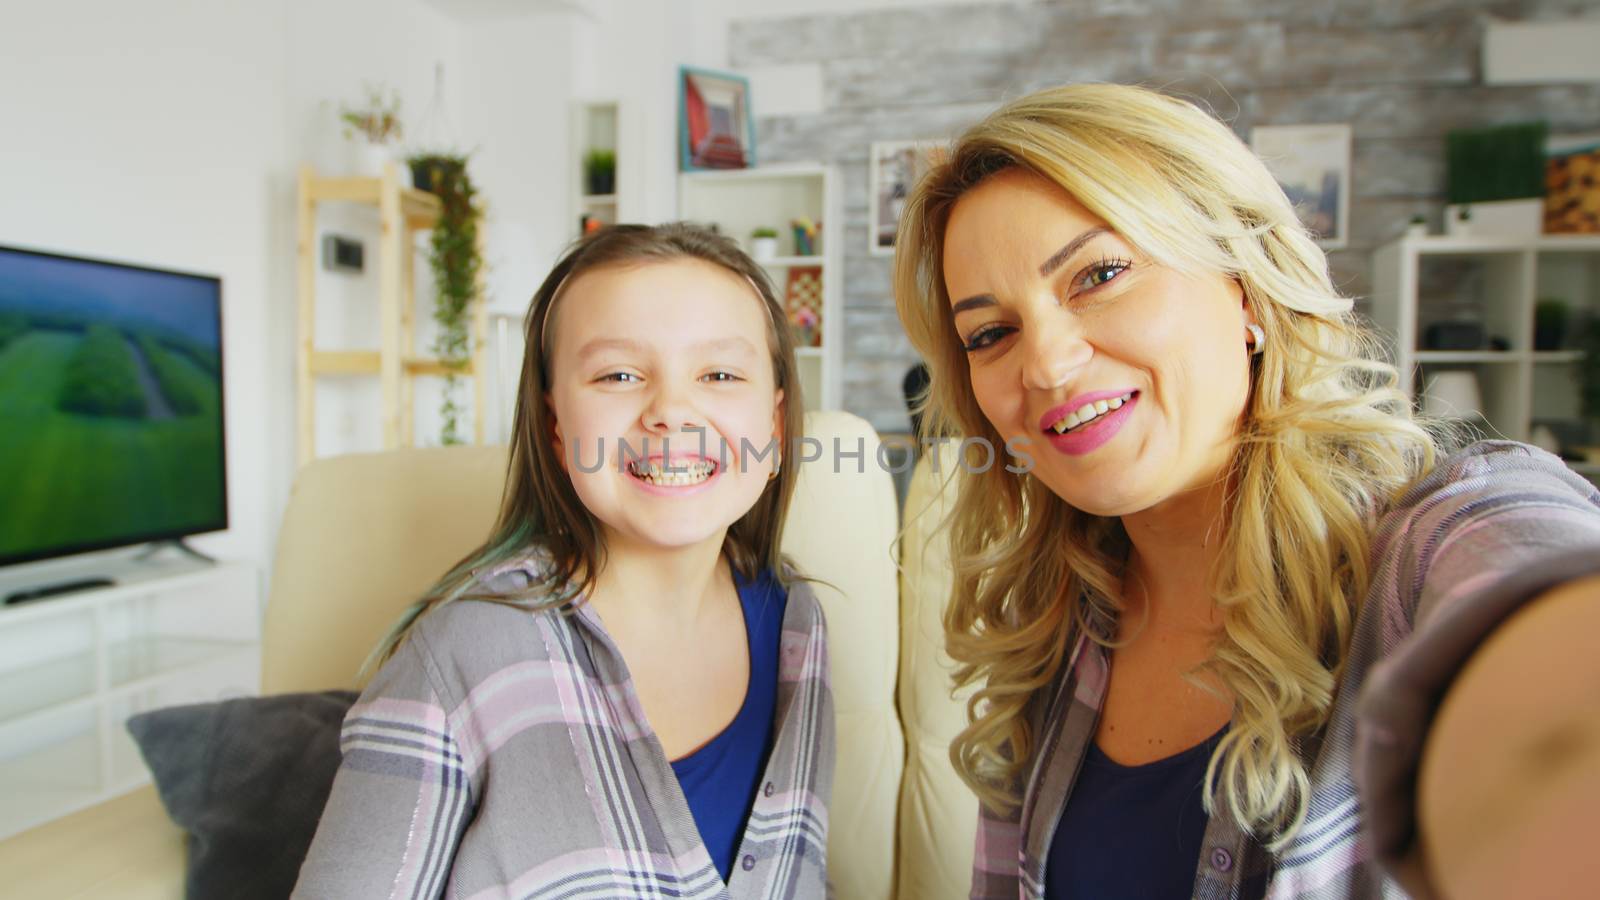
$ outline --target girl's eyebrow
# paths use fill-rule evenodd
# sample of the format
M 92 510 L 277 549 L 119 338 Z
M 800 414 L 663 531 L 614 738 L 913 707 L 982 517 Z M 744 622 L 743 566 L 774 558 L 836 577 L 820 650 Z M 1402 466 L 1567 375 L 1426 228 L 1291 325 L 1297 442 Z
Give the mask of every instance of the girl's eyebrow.
M 583 360 L 608 350 L 619 350 L 637 353 L 643 352 L 644 348 L 639 342 L 627 339 L 617 338 L 597 338 L 585 344 L 579 351 L 579 359 Z
M 585 360 L 608 350 L 616 350 L 643 355 L 648 352 L 648 348 L 638 341 L 622 338 L 597 338 L 585 344 L 579 352 L 579 360 Z M 751 342 L 742 337 L 725 337 L 697 343 L 690 348 L 694 353 L 740 353 L 750 356 L 758 356 L 759 352 Z
M 726 352 L 741 353 L 748 356 L 756 356 L 760 354 L 752 343 L 743 337 L 727 337 L 700 342 L 692 348 L 695 352 L 714 353 Z

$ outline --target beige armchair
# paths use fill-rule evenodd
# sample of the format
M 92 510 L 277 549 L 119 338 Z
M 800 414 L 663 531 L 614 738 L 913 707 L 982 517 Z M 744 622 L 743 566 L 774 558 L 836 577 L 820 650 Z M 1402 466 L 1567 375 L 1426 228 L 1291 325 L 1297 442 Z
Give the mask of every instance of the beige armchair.
M 841 900 L 933 900 L 966 896 L 976 812 L 975 800 L 953 774 L 945 751 L 965 712 L 948 692 L 948 662 L 940 650 L 939 613 L 949 584 L 947 552 L 936 530 L 949 485 L 922 465 L 914 476 L 906 505 L 907 531 L 899 537 L 892 478 L 873 464 L 877 436 L 863 420 L 841 412 L 809 414 L 806 431 L 831 451 L 804 468 L 788 524 L 785 550 L 810 574 L 828 583 L 817 590 L 829 622 L 838 740 L 838 769 L 830 820 L 830 878 Z M 351 685 L 356 668 L 407 601 L 485 536 L 496 513 L 505 464 L 505 448 L 447 448 L 337 457 L 316 461 L 300 472 L 280 531 L 264 627 L 262 686 L 266 694 Z M 0 842 L 0 897 L 173 899 L 182 895 L 185 866 L 184 834 L 168 819 L 151 787 Z M 861 472 L 854 458 L 832 465 L 834 438 L 849 451 L 862 439 L 867 450 Z M 905 572 L 896 571 L 896 540 L 905 559 Z

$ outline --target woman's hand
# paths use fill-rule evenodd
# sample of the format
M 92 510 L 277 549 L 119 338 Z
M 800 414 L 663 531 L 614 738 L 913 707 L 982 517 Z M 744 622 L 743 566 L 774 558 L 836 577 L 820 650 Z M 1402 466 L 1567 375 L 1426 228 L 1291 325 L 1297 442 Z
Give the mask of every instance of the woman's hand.
M 1448 900 L 1568 898 L 1600 890 L 1600 827 L 1596 824 L 1600 806 L 1600 576 L 1565 583 L 1534 600 L 1496 630 L 1471 657 L 1447 693 L 1426 741 L 1418 788 L 1420 843 L 1423 862 L 1433 886 Z

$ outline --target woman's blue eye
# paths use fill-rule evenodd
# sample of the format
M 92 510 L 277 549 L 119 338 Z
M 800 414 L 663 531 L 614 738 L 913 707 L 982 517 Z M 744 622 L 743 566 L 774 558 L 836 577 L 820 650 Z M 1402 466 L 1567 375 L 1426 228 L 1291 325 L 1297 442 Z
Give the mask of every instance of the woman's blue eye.
M 1080 274 L 1078 281 L 1078 286 L 1088 289 L 1096 288 L 1114 279 L 1129 268 L 1130 263 L 1123 260 L 1106 260 L 1089 267 Z

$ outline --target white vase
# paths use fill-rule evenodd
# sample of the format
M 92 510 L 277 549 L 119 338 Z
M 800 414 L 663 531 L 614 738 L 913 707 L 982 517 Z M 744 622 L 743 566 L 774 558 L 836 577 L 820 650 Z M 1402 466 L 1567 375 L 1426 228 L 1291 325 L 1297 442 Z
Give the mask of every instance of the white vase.
M 359 140 L 355 145 L 355 168 L 358 175 L 369 177 L 382 177 L 388 163 L 395 160 L 394 150 L 390 145 Z
M 774 237 L 757 237 L 752 239 L 751 246 L 751 253 L 754 259 L 761 261 L 770 261 L 778 256 L 778 240 Z
M 1483 415 L 1483 401 L 1476 374 L 1469 371 L 1446 371 L 1433 374 L 1427 381 L 1423 401 L 1423 410 L 1426 415 L 1437 418 L 1469 419 Z

